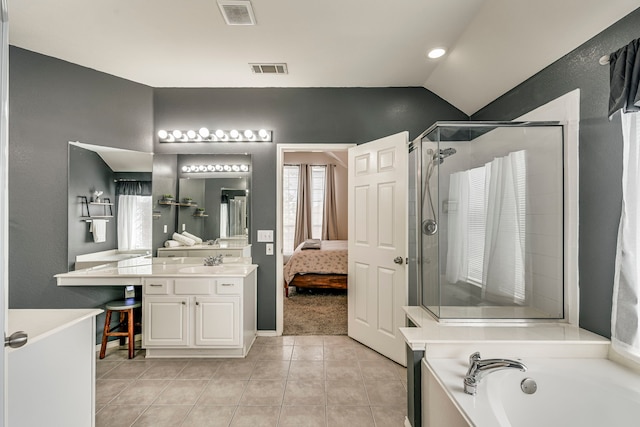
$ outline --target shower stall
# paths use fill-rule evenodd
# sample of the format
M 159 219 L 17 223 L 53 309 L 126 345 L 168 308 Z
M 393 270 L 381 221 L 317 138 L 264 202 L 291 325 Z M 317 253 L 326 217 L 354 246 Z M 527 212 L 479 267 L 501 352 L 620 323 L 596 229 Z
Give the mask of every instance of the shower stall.
M 413 210 L 410 205 L 410 257 L 411 261 L 410 280 L 418 283 L 417 299 L 421 305 L 441 321 L 499 320 L 503 321 L 561 319 L 565 318 L 564 253 L 564 219 L 563 126 L 557 122 L 438 122 L 413 141 L 409 149 Z

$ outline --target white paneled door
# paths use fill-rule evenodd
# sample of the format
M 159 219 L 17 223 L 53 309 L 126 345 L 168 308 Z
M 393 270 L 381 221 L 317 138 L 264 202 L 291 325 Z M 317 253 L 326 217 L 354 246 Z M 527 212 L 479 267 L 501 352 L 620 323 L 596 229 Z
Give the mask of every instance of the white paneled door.
M 397 328 L 405 325 L 402 307 L 407 304 L 407 267 L 405 261 L 407 257 L 408 153 L 408 131 L 349 148 L 349 216 L 349 240 L 348 329 L 349 336 L 402 365 L 406 365 L 406 354 L 404 341 Z

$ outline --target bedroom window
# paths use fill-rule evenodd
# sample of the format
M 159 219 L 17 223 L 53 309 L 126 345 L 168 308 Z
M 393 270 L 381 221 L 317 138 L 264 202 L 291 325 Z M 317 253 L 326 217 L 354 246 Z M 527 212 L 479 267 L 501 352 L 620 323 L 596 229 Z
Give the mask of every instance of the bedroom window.
M 293 253 L 294 249 L 294 240 L 296 225 L 296 221 L 299 190 L 300 171 L 301 169 L 299 165 L 285 165 L 283 173 L 283 255 L 289 255 Z M 326 166 L 309 166 L 309 196 L 311 216 L 311 228 L 312 234 L 311 238 L 321 239 L 323 218 L 326 175 Z
M 311 200 L 312 204 L 311 214 L 312 220 L 312 234 L 311 238 L 318 239 L 322 238 L 322 230 L 324 206 L 325 184 L 326 180 L 325 176 L 326 172 L 326 166 L 311 166 L 310 169 L 311 178 L 310 183 L 312 194 Z

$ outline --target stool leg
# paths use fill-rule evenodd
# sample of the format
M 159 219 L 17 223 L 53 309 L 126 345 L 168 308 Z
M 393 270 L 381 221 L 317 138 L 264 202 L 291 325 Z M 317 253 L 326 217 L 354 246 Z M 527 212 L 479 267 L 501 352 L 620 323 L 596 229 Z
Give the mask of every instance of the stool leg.
M 126 312 L 120 310 L 119 315 L 119 323 L 118 332 L 126 332 L 126 326 L 124 322 L 125 322 L 126 318 Z M 125 342 L 126 337 L 122 336 L 119 338 L 119 342 L 120 346 L 126 345 L 125 344 L 126 340 Z
M 129 342 L 128 345 L 129 359 L 134 358 L 134 346 L 135 342 L 134 335 L 134 309 L 129 309 L 126 313 L 127 317 L 128 334 L 128 338 Z
M 110 328 L 111 316 L 112 313 L 111 310 L 107 310 L 105 319 L 105 323 L 103 333 L 101 347 L 99 355 L 99 358 L 102 359 L 105 357 L 107 341 L 108 336 L 107 335 L 108 332 Z

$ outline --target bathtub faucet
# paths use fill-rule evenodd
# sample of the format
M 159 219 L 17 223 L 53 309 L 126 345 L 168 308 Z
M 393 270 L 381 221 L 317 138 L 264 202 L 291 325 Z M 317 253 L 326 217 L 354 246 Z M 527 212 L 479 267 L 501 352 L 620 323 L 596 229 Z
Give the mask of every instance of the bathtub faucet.
M 210 256 L 203 259 L 205 267 L 206 266 L 217 266 L 222 264 L 223 262 L 223 256 L 221 253 L 220 255 L 214 256 Z
M 481 359 L 480 352 L 475 352 L 469 357 L 470 366 L 464 378 L 464 392 L 471 395 L 475 395 L 477 390 L 477 385 L 484 376 L 494 371 L 506 369 L 517 369 L 524 372 L 527 370 L 526 366 L 519 361 L 507 359 Z

